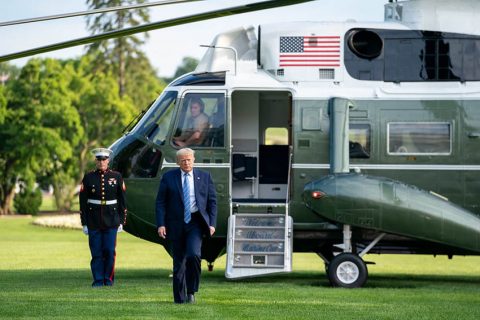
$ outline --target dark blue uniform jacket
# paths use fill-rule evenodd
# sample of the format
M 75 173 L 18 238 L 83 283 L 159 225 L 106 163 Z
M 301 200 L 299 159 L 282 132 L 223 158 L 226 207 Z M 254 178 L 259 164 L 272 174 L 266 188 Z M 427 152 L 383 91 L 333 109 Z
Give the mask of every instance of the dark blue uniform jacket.
M 120 173 L 109 169 L 105 171 L 96 170 L 88 173 L 83 177 L 80 193 L 80 212 L 82 225 L 87 225 L 90 230 L 102 230 L 110 228 L 115 228 L 122 224 L 126 224 L 126 214 L 127 212 L 125 194 L 125 185 L 122 177 Z M 92 203 L 89 199 L 99 203 Z

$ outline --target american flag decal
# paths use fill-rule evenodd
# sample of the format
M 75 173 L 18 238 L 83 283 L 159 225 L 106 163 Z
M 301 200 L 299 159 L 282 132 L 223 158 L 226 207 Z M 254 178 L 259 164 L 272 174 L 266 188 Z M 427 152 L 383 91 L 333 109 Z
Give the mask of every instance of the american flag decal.
M 307 67 L 311 66 L 318 67 L 340 67 L 340 36 L 280 36 L 279 67 Z

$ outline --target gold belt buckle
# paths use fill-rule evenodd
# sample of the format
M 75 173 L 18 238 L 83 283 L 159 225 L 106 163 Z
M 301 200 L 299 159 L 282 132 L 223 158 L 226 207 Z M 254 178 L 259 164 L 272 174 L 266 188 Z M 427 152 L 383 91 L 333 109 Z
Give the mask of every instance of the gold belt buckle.
M 101 205 L 106 205 L 106 200 L 101 200 Z

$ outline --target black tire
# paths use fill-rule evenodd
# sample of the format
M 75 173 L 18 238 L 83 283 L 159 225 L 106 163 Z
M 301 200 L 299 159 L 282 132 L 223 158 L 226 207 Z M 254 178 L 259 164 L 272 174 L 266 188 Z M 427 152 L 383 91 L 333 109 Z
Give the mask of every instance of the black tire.
M 342 253 L 333 258 L 328 267 L 328 277 L 331 285 L 335 287 L 352 288 L 357 288 L 361 287 L 366 283 L 368 276 L 368 271 L 365 263 L 358 255 L 350 253 Z

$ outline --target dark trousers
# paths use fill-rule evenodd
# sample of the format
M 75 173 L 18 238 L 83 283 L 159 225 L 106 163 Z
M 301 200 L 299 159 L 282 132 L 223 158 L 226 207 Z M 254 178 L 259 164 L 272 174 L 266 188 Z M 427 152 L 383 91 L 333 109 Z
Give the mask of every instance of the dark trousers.
M 184 303 L 186 299 L 186 294 L 193 294 L 197 292 L 199 288 L 201 269 L 201 255 L 202 237 L 201 218 L 196 215 L 198 214 L 192 214 L 192 220 L 187 224 L 183 223 L 183 230 L 180 239 L 172 240 L 173 258 L 173 287 L 174 303 Z
M 91 264 L 91 269 L 93 277 L 93 281 L 92 286 L 102 286 L 104 285 L 109 286 L 113 285 L 114 279 L 114 272 L 116 252 L 115 251 L 117 232 L 117 228 L 111 228 L 113 229 L 99 230 L 89 230 L 89 245 L 92 257 Z

